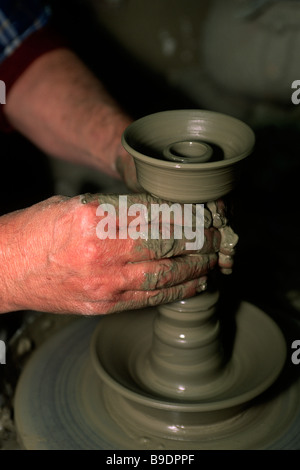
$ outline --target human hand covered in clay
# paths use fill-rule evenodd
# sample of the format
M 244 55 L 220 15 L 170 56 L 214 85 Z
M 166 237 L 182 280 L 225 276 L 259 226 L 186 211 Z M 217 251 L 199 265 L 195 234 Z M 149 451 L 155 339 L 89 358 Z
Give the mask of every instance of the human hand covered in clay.
M 87 195 L 71 198 L 56 196 L 24 210 L 1 217 L 1 232 L 8 234 L 9 238 L 2 250 L 2 312 L 31 309 L 56 313 L 101 314 L 145 307 L 174 301 L 192 296 L 205 288 L 205 276 L 218 263 L 218 253 L 222 239 L 219 229 L 212 225 L 205 230 L 205 240 L 200 252 L 187 257 L 186 239 L 133 239 L 129 237 L 122 239 L 100 239 L 96 233 L 100 218 L 96 211 L 100 204 L 111 204 L 117 206 L 119 196 L 101 195 Z M 128 204 L 141 203 L 147 207 L 158 200 L 147 194 L 128 195 Z
M 220 233 L 221 237 L 220 247 L 218 255 L 218 264 L 223 274 L 230 274 L 232 271 L 233 263 L 233 259 L 235 252 L 235 247 L 238 242 L 238 236 L 232 229 L 228 224 L 228 221 L 226 213 L 226 206 L 223 199 L 218 199 L 220 200 L 208 202 L 206 205 L 205 215 L 206 227 L 210 227 L 212 226 L 218 229 Z

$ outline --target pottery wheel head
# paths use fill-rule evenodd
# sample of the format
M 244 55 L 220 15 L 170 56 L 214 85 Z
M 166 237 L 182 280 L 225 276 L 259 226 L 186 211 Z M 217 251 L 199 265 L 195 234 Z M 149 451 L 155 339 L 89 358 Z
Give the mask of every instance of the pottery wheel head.
M 157 113 L 144 117 L 132 123 L 125 131 L 122 138 L 123 147 L 133 156 L 136 165 L 138 180 L 144 190 L 158 197 L 172 201 L 186 203 L 206 202 L 224 196 L 232 190 L 240 172 L 241 163 L 251 154 L 255 141 L 254 133 L 250 127 L 238 119 L 219 113 L 200 110 L 175 110 Z

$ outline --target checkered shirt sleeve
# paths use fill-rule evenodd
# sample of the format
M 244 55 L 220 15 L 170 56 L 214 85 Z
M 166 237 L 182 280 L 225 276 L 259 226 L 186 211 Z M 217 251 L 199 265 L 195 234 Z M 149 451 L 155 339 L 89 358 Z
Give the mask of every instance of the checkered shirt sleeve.
M 39 30 L 47 24 L 51 16 L 51 8 L 46 4 L 38 0 L 15 1 L 13 0 L 0 0 L 0 63 L 2 62 L 14 52 L 22 43 L 26 39 L 33 33 Z

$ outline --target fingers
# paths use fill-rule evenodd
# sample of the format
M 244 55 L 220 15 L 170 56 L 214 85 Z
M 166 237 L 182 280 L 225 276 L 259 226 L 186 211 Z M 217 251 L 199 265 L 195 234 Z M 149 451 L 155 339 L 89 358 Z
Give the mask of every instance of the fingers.
M 211 227 L 208 229 L 204 229 L 204 245 L 198 250 L 187 250 L 187 243 L 191 240 L 188 240 L 184 237 L 177 239 L 171 235 L 168 239 L 158 238 L 160 239 L 139 239 L 135 240 L 131 247 L 130 252 L 128 250 L 128 262 L 132 261 L 141 262 L 141 261 L 156 260 L 167 258 L 171 258 L 183 255 L 192 254 L 202 254 L 204 255 L 217 253 L 220 249 L 221 235 L 217 229 Z M 132 258 L 134 252 L 134 260 Z M 129 245 L 130 241 L 127 242 Z
M 234 256 L 226 255 L 220 252 L 219 254 L 218 261 L 219 268 L 220 268 L 222 273 L 225 274 L 231 274 L 234 261 L 233 257 Z
M 193 279 L 198 279 L 206 275 L 217 263 L 217 254 L 203 255 L 181 256 L 175 258 L 128 264 L 125 269 L 123 290 L 134 290 L 151 291 L 178 285 Z
M 237 245 L 238 241 L 238 235 L 234 232 L 230 226 L 227 226 L 220 228 L 221 239 L 220 248 L 220 252 L 226 255 L 233 255 L 235 252 L 235 246 Z
M 214 227 L 220 229 L 218 228 L 224 227 L 227 223 L 226 212 L 226 208 L 223 200 L 220 199 L 216 201 L 211 201 L 206 204 L 208 209 L 211 213 L 212 219 L 212 223 Z
M 133 309 L 144 308 L 177 301 L 194 296 L 206 289 L 206 272 L 217 263 L 217 255 L 211 255 L 204 256 L 198 255 L 193 255 L 178 258 L 161 260 L 153 262 L 133 263 L 123 267 L 118 272 L 113 268 L 106 270 L 105 282 L 102 276 L 90 278 L 83 289 L 84 295 L 79 298 L 80 304 L 85 306 L 78 309 L 88 315 L 105 314 Z
M 214 227 L 218 229 L 221 237 L 220 242 L 218 260 L 218 264 L 223 274 L 231 274 L 234 260 L 235 248 L 238 242 L 238 236 L 232 229 L 228 224 L 228 220 L 226 216 L 226 208 L 225 204 L 223 200 L 219 199 L 219 200 L 207 203 L 207 207 L 211 215 L 211 222 Z
M 97 234 L 100 239 L 102 233 L 106 238 L 108 229 L 112 229 L 114 239 L 134 239 L 135 245 L 131 247 L 135 252 L 137 258 L 132 261 L 167 258 L 189 253 L 200 253 L 207 254 L 219 251 L 221 238 L 217 228 L 211 226 L 211 213 L 206 209 L 204 215 L 204 226 L 199 226 L 200 222 L 197 218 L 192 220 L 192 225 L 196 220 L 196 227 L 190 227 L 190 230 L 186 230 L 185 221 L 185 214 L 179 204 L 167 214 L 169 218 L 163 223 L 160 217 L 156 218 L 149 209 L 153 202 L 158 202 L 160 209 L 168 204 L 147 194 L 138 194 L 126 196 L 120 196 L 119 206 L 115 212 L 117 200 L 115 195 L 107 196 L 85 194 L 80 201 L 85 204 L 92 202 L 96 204 L 101 201 L 102 212 L 97 209 L 95 215 L 100 218 L 97 224 Z M 128 205 L 134 209 L 132 213 L 127 209 Z M 106 214 L 109 205 L 112 214 Z M 195 218 L 195 213 L 190 216 Z
M 204 235 L 201 244 L 193 243 L 192 245 L 200 249 L 188 250 L 191 240 L 186 238 L 186 231 L 182 229 L 178 237 L 177 224 L 182 225 L 183 212 L 179 211 L 182 217 L 169 218 L 169 233 L 165 238 L 160 218 L 158 220 L 154 219 L 154 225 L 150 216 L 149 209 L 152 203 L 158 203 L 162 208 L 165 201 L 154 198 L 150 194 L 140 193 L 126 196 L 125 206 L 121 204 L 116 195 L 85 195 L 83 203 L 94 202 L 118 207 L 113 215 L 115 232 L 115 240 L 105 240 L 106 253 L 111 253 L 113 258 L 118 257 L 120 265 L 144 263 L 151 261 L 162 260 L 162 265 L 157 265 L 158 273 L 152 272 L 153 264 L 139 265 L 140 273 L 135 275 L 138 283 L 150 268 L 147 281 L 153 290 L 156 281 L 159 286 L 164 278 L 166 282 L 177 283 L 182 282 L 186 279 L 193 279 L 202 275 L 201 261 L 205 258 L 199 258 L 198 264 L 179 259 L 184 255 L 195 254 L 207 255 L 218 253 L 218 263 L 223 273 L 230 273 L 233 263 L 233 257 L 238 237 L 227 224 L 225 203 L 221 200 L 207 203 L 204 212 Z M 112 221 L 108 216 L 104 215 L 104 219 L 97 223 L 97 229 Z M 145 206 L 145 214 L 141 216 L 137 207 L 141 205 Z M 126 208 L 136 205 L 133 215 Z M 157 236 L 153 236 L 153 225 L 157 232 Z M 138 284 L 134 284 L 131 289 L 139 289 Z M 126 211 L 125 216 L 120 213 L 125 207 Z M 131 272 L 127 276 L 134 278 L 135 274 Z M 180 274 L 186 269 L 186 277 Z M 178 259 L 174 265 L 174 258 Z M 172 259 L 170 263 L 166 261 Z
M 117 272 L 114 267 L 106 269 L 105 279 L 96 274 L 86 282 L 83 290 L 84 310 L 85 314 L 104 314 L 133 309 L 143 308 L 176 301 L 194 296 L 206 289 L 206 274 L 217 262 L 217 255 L 195 255 L 179 257 L 175 259 L 167 259 L 138 263 L 134 263 L 121 267 Z
M 178 285 L 163 289 L 159 289 L 146 291 L 128 291 L 123 293 L 120 301 L 110 305 L 106 313 L 110 313 L 132 309 L 137 309 L 141 308 L 157 306 L 162 304 L 169 303 L 195 296 L 196 294 L 206 289 L 205 279 L 194 279 Z

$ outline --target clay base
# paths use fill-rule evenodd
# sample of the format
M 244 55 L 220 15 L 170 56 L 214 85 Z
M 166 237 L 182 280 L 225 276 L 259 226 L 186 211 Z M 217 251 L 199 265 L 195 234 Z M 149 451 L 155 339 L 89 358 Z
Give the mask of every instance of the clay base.
M 32 357 L 20 378 L 15 397 L 15 419 L 19 437 L 22 447 L 29 450 L 50 449 L 62 450 L 69 449 L 133 449 L 137 450 L 150 449 L 300 449 L 299 425 L 300 421 L 300 380 L 295 381 L 287 388 L 283 378 L 252 402 L 246 409 L 212 424 L 197 425 L 197 439 L 190 441 L 175 438 L 171 439 L 143 434 L 137 435 L 124 430 L 110 415 L 106 409 L 105 398 L 107 386 L 102 383 L 93 368 L 89 354 L 89 346 L 96 327 L 99 323 L 99 318 L 80 319 L 58 333 L 42 346 Z M 244 303 L 240 306 L 246 317 L 248 304 Z M 140 311 L 138 317 L 144 313 Z M 266 316 L 261 312 L 261 317 Z

